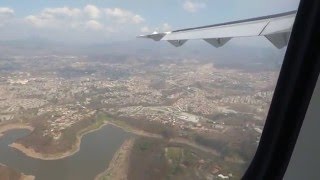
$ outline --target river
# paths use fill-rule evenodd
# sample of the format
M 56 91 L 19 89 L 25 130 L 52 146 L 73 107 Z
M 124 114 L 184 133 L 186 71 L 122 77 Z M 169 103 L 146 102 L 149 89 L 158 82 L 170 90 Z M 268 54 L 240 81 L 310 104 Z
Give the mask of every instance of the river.
M 111 125 L 107 125 L 98 130 L 85 135 L 82 138 L 80 149 L 77 153 L 65 158 L 57 160 L 43 160 L 31 158 L 25 155 L 19 151 L 8 146 L 10 144 L 19 138 L 27 135 L 31 131 L 22 129 L 10 130 L 4 136 L 0 138 L 0 162 L 21 172 L 28 175 L 34 175 L 37 180 L 92 180 L 96 175 L 105 170 L 115 153 L 124 141 L 133 134 L 126 132 L 119 128 Z

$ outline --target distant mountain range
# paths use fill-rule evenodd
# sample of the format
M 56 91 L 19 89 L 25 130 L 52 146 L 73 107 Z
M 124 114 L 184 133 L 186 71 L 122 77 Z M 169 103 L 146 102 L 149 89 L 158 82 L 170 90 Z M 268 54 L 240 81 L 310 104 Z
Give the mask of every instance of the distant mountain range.
M 285 51 L 285 49 L 279 50 L 271 46 L 270 47 L 260 46 L 246 46 L 246 42 L 242 45 L 230 43 L 223 47 L 217 49 L 203 41 L 193 41 L 187 42 L 184 46 L 177 48 L 165 42 L 154 42 L 149 40 L 139 39 L 134 39 L 126 41 L 99 43 L 101 44 L 81 44 L 65 43 L 38 38 L 30 38 L 26 39 L 9 41 L 0 41 L 0 46 L 1 56 L 8 55 L 22 55 L 26 56 L 55 54 L 60 55 L 85 55 L 94 57 L 95 56 L 121 56 L 150 57 L 155 57 L 159 58 L 163 57 L 182 58 L 189 58 L 199 59 L 210 62 L 211 61 L 217 65 L 229 67 L 235 66 L 254 67 L 258 66 L 269 67 L 280 67 Z

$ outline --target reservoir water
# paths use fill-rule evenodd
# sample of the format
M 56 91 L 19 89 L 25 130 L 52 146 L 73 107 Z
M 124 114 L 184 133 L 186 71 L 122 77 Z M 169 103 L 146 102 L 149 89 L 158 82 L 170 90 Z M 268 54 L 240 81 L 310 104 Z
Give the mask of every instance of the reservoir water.
M 43 160 L 31 158 L 16 150 L 8 146 L 10 144 L 19 138 L 27 135 L 31 131 L 19 129 L 8 131 L 4 136 L 0 138 L 0 162 L 21 172 L 28 175 L 34 175 L 37 180 L 92 180 L 98 174 L 105 170 L 112 158 L 114 154 L 126 139 L 133 135 L 128 133 L 117 127 L 110 125 L 106 125 L 100 129 L 83 136 L 82 139 L 79 151 L 73 155 L 59 160 Z

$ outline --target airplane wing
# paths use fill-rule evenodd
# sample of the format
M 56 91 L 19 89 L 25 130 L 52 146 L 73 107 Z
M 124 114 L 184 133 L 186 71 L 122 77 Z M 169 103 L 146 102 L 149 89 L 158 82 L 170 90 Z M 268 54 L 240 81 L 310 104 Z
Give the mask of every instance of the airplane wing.
M 184 29 L 161 33 L 155 32 L 151 34 L 147 35 L 141 35 L 137 37 L 142 38 L 148 38 L 152 39 L 156 41 L 167 41 L 173 45 L 177 47 L 181 46 L 188 40 L 198 39 L 202 39 L 212 45 L 216 47 L 220 47 L 227 43 L 231 38 L 240 37 L 259 36 L 263 36 L 267 38 L 273 45 L 280 49 L 287 45 L 296 14 L 296 10 L 288 12 L 266 16 L 248 19 L 229 22 L 205 26 Z

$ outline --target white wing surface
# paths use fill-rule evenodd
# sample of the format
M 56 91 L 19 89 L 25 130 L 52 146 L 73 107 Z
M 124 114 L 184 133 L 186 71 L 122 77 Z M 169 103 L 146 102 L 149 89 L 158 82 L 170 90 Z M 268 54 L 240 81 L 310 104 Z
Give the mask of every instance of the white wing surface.
M 242 20 L 223 23 L 212 25 L 190 28 L 161 33 L 155 32 L 149 35 L 141 35 L 137 37 L 142 38 L 148 38 L 152 39 L 156 41 L 167 41 L 173 45 L 177 47 L 181 46 L 188 40 L 198 39 L 202 39 L 212 45 L 216 47 L 220 47 L 227 43 L 231 38 L 239 37 L 260 36 L 264 36 L 275 46 L 280 49 L 287 45 L 296 14 L 296 10 L 284 13 L 260 17 Z

